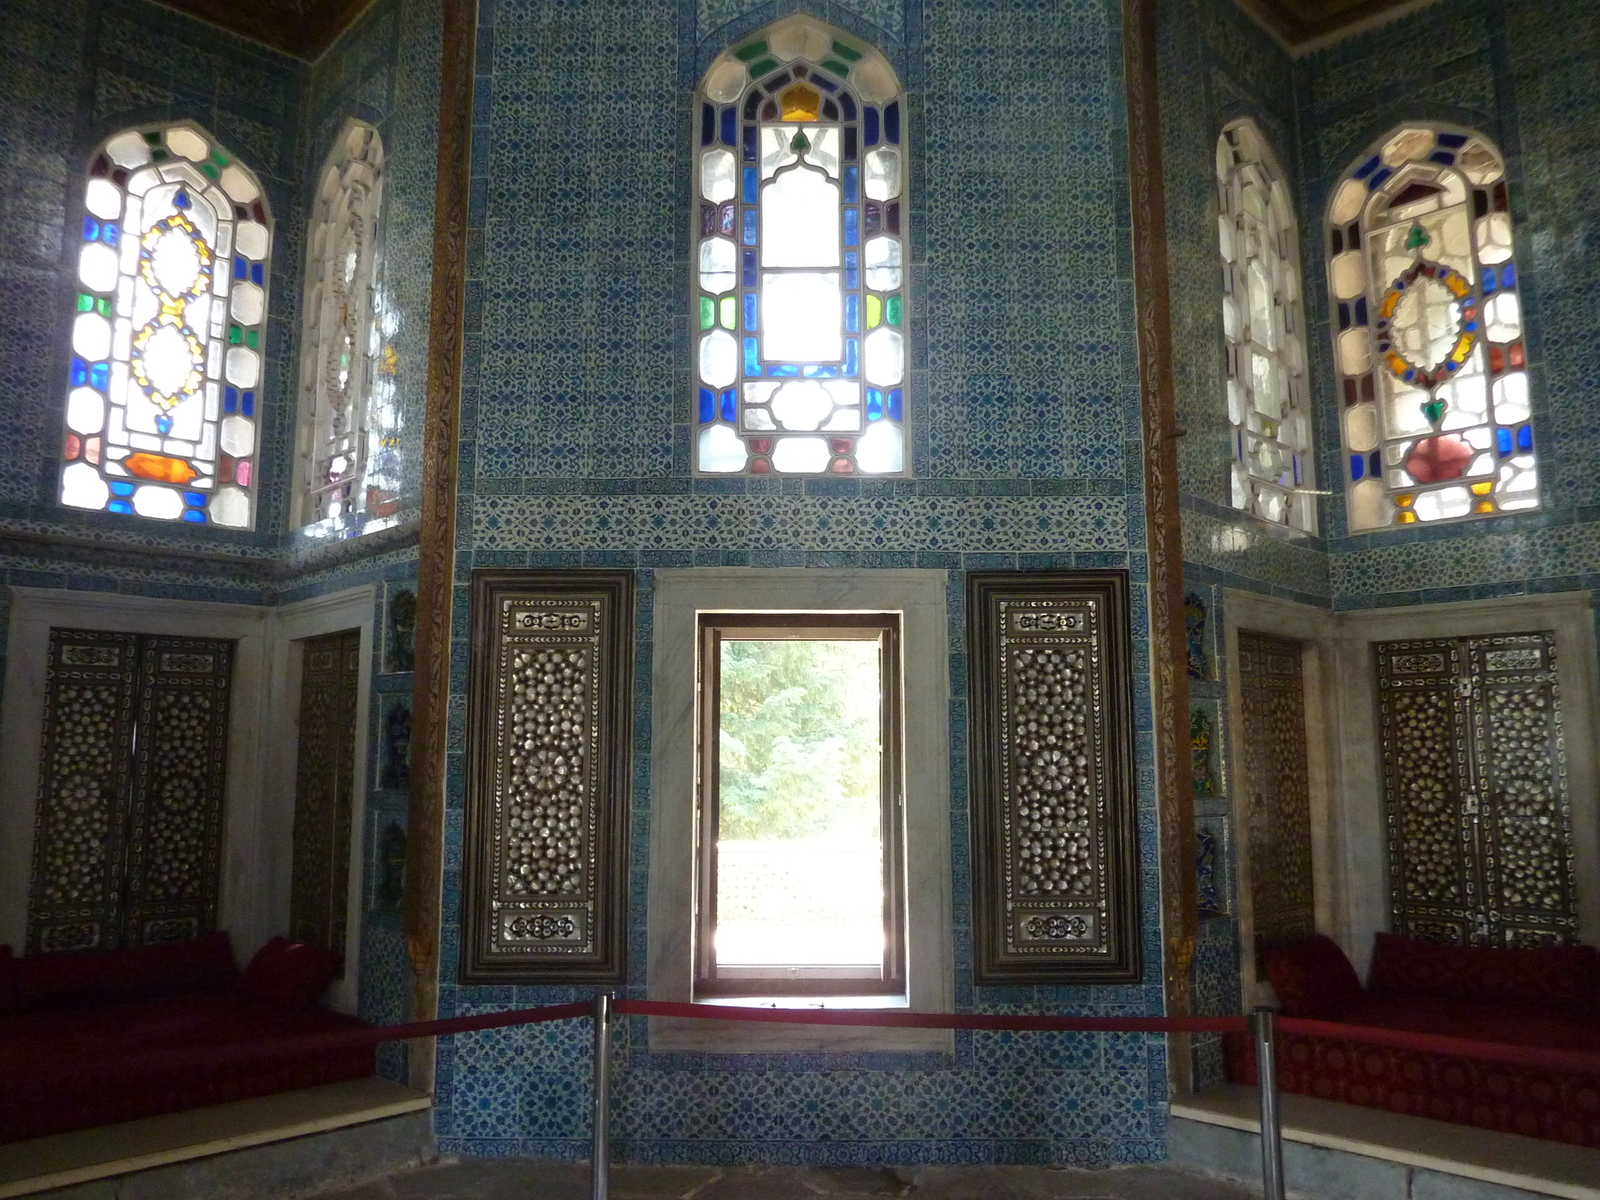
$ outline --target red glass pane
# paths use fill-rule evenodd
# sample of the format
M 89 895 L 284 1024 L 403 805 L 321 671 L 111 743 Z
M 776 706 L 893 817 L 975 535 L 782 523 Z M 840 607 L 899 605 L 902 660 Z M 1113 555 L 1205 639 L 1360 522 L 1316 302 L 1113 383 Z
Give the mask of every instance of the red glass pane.
M 1416 443 L 1405 460 L 1405 468 L 1418 483 L 1435 483 L 1461 478 L 1473 456 L 1473 449 L 1462 438 L 1451 436 L 1438 436 L 1423 439 Z

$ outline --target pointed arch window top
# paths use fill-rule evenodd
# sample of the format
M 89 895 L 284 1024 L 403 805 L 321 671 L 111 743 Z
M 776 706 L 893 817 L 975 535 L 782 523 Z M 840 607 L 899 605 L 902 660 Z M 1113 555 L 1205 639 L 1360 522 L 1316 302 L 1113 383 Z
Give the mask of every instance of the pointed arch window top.
M 1328 265 L 1335 359 L 1340 374 L 1348 520 L 1352 532 L 1536 509 L 1539 499 L 1522 310 L 1504 161 L 1493 144 L 1473 131 L 1445 126 L 1407 125 L 1393 131 L 1356 162 L 1333 192 L 1328 211 Z
M 695 331 L 695 470 L 702 474 L 907 475 L 908 369 L 906 139 L 903 96 L 893 70 L 878 51 L 806 16 L 779 22 L 725 52 L 709 68 L 697 96 L 691 321 Z
M 90 163 L 78 236 L 76 294 L 69 368 L 60 498 L 66 506 L 200 525 L 250 528 L 254 517 L 272 225 L 259 180 L 200 128 L 188 122 L 126 129 L 105 140 Z

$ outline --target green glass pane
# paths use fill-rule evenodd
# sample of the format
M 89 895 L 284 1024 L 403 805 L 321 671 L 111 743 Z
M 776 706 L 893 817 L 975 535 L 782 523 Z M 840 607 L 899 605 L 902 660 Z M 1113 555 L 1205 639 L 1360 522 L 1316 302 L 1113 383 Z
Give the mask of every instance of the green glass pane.
M 168 152 L 164 149 L 157 148 L 152 151 L 151 157 L 153 162 L 161 162 L 166 161 L 169 157 Z
M 767 74 L 783 65 L 778 60 L 769 57 L 764 58 L 750 66 L 749 70 L 753 78 L 759 79 Z
M 882 302 L 880 297 L 874 294 L 869 294 L 866 298 L 867 328 L 871 329 L 877 327 L 882 319 Z
M 110 317 L 112 312 L 112 307 L 110 297 L 101 297 L 96 300 L 95 309 L 101 316 Z
M 147 143 L 152 146 L 159 145 L 162 139 L 162 133 L 159 131 L 144 132 L 142 136 Z
M 835 59 L 826 59 L 821 64 L 821 68 L 842 78 L 846 78 L 849 75 L 850 67 L 846 64 Z
M 245 343 L 252 349 L 259 349 L 259 331 L 252 329 L 245 334 Z
M 240 344 L 243 336 L 241 328 L 237 325 L 229 325 L 229 344 L 234 345 Z
M 230 160 L 219 150 L 213 150 L 210 156 L 211 160 L 219 167 L 224 167 L 228 165 Z
M 897 326 L 901 324 L 902 318 L 902 296 L 894 295 L 887 298 L 886 305 L 886 317 L 888 324 Z
M 214 181 L 218 180 L 219 176 L 217 168 L 211 162 L 205 162 L 200 165 L 200 170 L 208 177 Z
M 81 312 L 91 312 L 94 306 L 95 298 L 89 294 L 83 293 L 79 293 L 77 303 L 77 309 Z
M 715 304 L 711 297 L 702 295 L 699 299 L 699 309 L 700 329 L 705 330 L 710 329 L 715 322 Z
M 742 61 L 747 63 L 768 53 L 768 43 L 764 38 L 747 44 L 735 50 L 735 56 Z
M 838 40 L 832 40 L 832 51 L 841 58 L 853 62 L 860 61 L 862 57 L 861 52 Z
M 732 330 L 736 324 L 736 305 L 734 296 L 730 295 L 722 298 L 720 302 L 720 322 L 724 328 Z

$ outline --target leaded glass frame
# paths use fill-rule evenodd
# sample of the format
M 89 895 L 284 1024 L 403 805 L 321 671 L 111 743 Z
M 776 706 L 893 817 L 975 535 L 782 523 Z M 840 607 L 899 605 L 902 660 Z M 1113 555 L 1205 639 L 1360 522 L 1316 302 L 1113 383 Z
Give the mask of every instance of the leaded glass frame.
M 68 506 L 185 523 L 249 529 L 254 523 L 273 223 L 259 179 L 198 125 L 185 121 L 132 127 L 108 137 L 92 155 L 85 181 L 78 252 L 59 499 Z
M 690 321 L 694 331 L 693 456 L 695 474 L 909 475 L 908 144 L 904 95 L 893 70 L 877 50 L 811 18 L 796 15 L 769 27 L 725 51 L 709 68 L 695 98 Z
M 1333 190 L 1327 213 L 1327 249 L 1334 358 L 1339 375 L 1348 523 L 1352 532 L 1537 509 L 1540 504 L 1522 313 L 1504 158 L 1490 140 L 1466 128 L 1419 123 L 1400 126 L 1371 146 Z
M 1299 229 L 1285 177 L 1258 127 L 1248 119 L 1228 124 L 1219 136 L 1216 157 L 1219 193 L 1219 242 L 1223 266 L 1223 310 L 1226 345 L 1226 398 L 1231 437 L 1230 493 L 1234 507 L 1269 521 L 1313 534 L 1317 530 L 1310 408 L 1298 244 Z
M 297 523 L 329 536 L 349 536 L 391 526 L 399 507 L 398 454 L 400 416 L 396 403 L 394 351 L 385 349 L 381 224 L 384 147 L 377 129 L 353 118 L 345 124 L 321 170 L 308 242 L 302 333 L 296 473 Z

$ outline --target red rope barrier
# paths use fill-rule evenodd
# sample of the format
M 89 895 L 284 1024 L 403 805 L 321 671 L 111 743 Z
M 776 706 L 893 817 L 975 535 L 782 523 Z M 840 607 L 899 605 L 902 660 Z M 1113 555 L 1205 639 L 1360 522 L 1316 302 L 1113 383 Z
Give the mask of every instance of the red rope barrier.
M 1390 1046 L 1414 1051 L 1581 1073 L 1600 1075 L 1600 1054 L 1489 1042 L 1472 1039 L 1341 1023 L 1304 1018 L 1280 1017 L 1276 1023 L 1281 1033 L 1338 1039 L 1342 1041 Z

